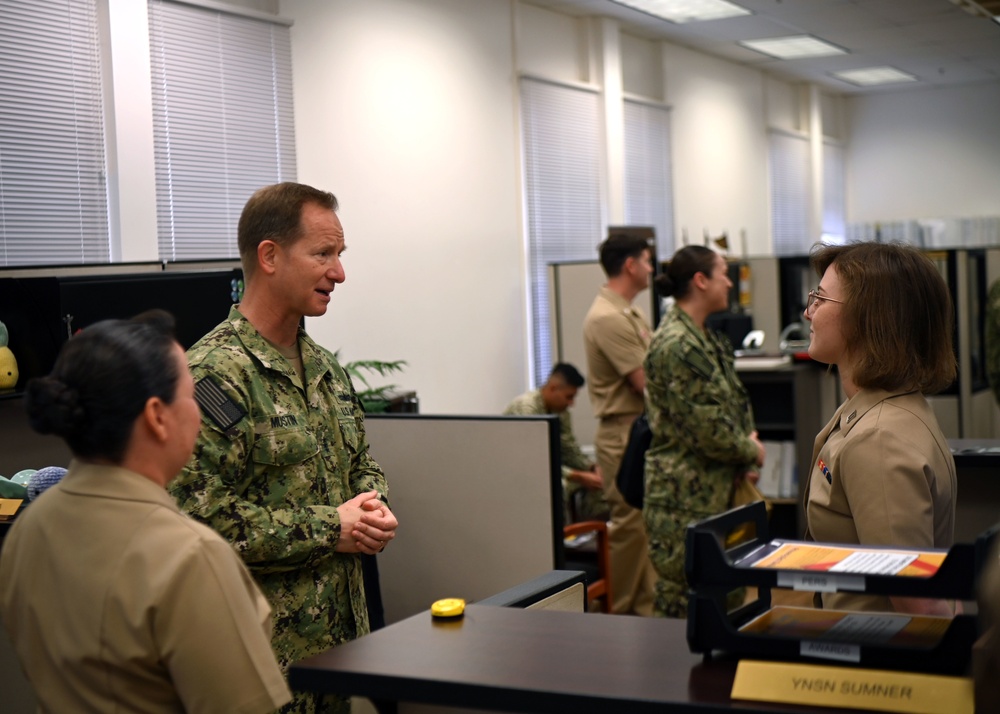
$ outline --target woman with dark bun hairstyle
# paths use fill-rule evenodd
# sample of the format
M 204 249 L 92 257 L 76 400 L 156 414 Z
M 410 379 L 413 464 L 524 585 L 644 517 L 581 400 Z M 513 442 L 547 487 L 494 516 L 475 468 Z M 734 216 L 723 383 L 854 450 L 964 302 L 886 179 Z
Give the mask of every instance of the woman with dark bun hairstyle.
M 650 545 L 650 557 L 658 576 L 655 598 L 655 615 L 686 618 L 688 589 L 684 569 L 686 524 L 728 510 L 736 484 L 744 477 L 756 482 L 765 454 L 755 428 L 748 395 L 733 366 L 733 350 L 727 339 L 705 327 L 707 316 L 727 308 L 731 286 L 724 257 L 702 246 L 688 246 L 678 251 L 654 284 L 658 294 L 676 299 L 654 335 L 644 364 L 646 379 L 646 409 L 653 437 L 646 457 L 643 513 Z
M 24 402 L 33 429 L 64 438 L 74 457 L 65 478 L 42 494 L 18 517 L 4 543 L 0 567 L 0 614 L 43 711 L 269 712 L 291 699 L 270 646 L 270 609 L 237 555 L 217 533 L 182 514 L 164 488 L 189 459 L 201 422 L 183 349 L 173 337 L 173 317 L 162 311 L 151 311 L 130 320 L 107 320 L 86 328 L 63 346 L 50 375 L 29 381 Z
M 948 288 L 933 262 L 917 248 L 900 244 L 854 243 L 840 246 L 820 246 L 812 253 L 812 264 L 821 282 L 810 293 L 804 316 L 810 326 L 809 355 L 816 361 L 836 366 L 846 400 L 815 439 L 811 463 L 803 469 L 807 539 L 833 543 L 947 549 L 953 542 L 957 481 L 954 461 L 946 440 L 924 395 L 936 393 L 953 383 L 957 371 L 953 346 L 953 308 Z M 951 616 L 953 608 L 945 601 L 826 592 L 821 598 L 823 608 L 893 611 Z

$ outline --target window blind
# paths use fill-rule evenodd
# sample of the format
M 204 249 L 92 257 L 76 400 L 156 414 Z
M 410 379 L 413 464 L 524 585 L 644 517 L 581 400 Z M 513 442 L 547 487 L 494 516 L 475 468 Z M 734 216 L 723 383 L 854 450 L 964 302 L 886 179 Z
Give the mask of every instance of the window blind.
M 287 25 L 161 0 L 149 0 L 149 12 L 159 253 L 162 260 L 237 258 L 236 227 L 244 203 L 257 188 L 277 182 L 295 180 L 296 167 L 293 118 L 290 37 Z
M 809 224 L 809 203 L 810 171 L 809 144 L 807 139 L 773 131 L 769 136 L 770 164 L 772 233 L 775 256 L 807 254 L 814 240 L 810 235 Z
M 528 263 L 533 345 L 533 371 L 536 385 L 544 382 L 554 363 L 549 321 L 549 297 L 547 265 L 554 262 L 595 259 L 602 236 L 602 221 L 600 175 L 600 108 L 597 93 L 522 77 L 520 84 L 524 162 L 524 183 L 528 239 Z
M 110 248 L 99 40 L 95 1 L 0 0 L 0 265 L 74 264 L 110 262 Z
M 846 239 L 845 176 L 843 148 L 838 144 L 824 141 L 823 150 L 823 216 L 822 229 L 824 242 L 835 243 L 844 243 Z
M 628 225 L 654 226 L 658 261 L 668 259 L 674 251 L 672 165 L 670 146 L 670 112 L 665 108 L 628 100 L 624 101 L 624 126 L 625 220 Z

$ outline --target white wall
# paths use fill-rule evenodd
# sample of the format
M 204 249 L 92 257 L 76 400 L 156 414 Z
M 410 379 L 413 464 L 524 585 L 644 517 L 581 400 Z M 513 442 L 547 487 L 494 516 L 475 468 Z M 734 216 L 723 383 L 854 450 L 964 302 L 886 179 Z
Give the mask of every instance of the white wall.
M 418 391 L 422 411 L 432 413 L 498 412 L 525 387 L 527 369 L 526 320 L 514 76 L 510 3 L 496 0 L 282 0 L 281 14 L 292 19 L 293 67 L 299 180 L 333 191 L 339 197 L 348 250 L 344 258 L 348 281 L 336 291 L 328 315 L 308 322 L 310 333 L 327 348 L 341 348 L 344 359 L 406 359 L 406 371 L 393 381 Z
M 704 230 L 714 237 L 726 231 L 732 241 L 746 230 L 748 254 L 768 254 L 771 249 L 768 202 L 767 141 L 764 98 L 764 78 L 761 73 L 690 50 L 665 44 L 664 59 L 668 102 L 673 108 L 672 128 L 673 142 L 676 236 L 680 237 L 685 229 L 690 243 L 701 243 Z
M 997 127 L 1000 114 L 1000 82 L 955 88 L 867 95 L 847 101 L 847 120 L 849 126 L 847 200 L 848 219 L 852 222 L 869 222 L 938 217 L 1000 216 L 1000 134 Z
M 681 47 L 622 34 L 611 42 L 614 21 L 576 18 L 510 0 L 282 0 L 239 0 L 238 4 L 291 17 L 299 179 L 332 190 L 340 197 L 349 250 L 346 256 L 347 283 L 336 292 L 329 315 L 308 322 L 313 336 L 348 359 L 408 360 L 406 372 L 390 380 L 418 391 L 423 412 L 492 413 L 529 386 L 528 334 L 517 83 L 519 73 L 599 87 L 602 67 L 621 66 L 623 91 L 672 106 L 676 233 L 685 228 L 692 243 L 709 234 L 747 232 L 748 254 L 770 254 L 767 152 L 767 128 L 806 131 L 810 128 L 808 89 Z M 820 97 L 824 132 L 847 143 L 849 221 L 870 221 L 942 216 L 1000 215 L 1000 143 L 993 127 L 1000 112 L 1000 84 L 949 90 L 895 92 L 854 98 Z M 133 39 L 146 34 L 145 15 L 129 0 L 104 0 L 112 30 L 113 130 L 123 147 L 111 169 L 120 184 L 121 255 L 127 260 L 155 259 L 155 212 L 148 84 L 148 45 Z

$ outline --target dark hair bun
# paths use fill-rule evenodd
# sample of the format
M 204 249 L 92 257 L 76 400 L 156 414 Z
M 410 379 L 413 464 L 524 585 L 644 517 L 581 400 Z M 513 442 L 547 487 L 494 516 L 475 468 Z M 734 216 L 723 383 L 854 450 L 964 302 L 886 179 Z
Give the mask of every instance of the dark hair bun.
M 86 414 L 79 402 L 78 392 L 61 381 L 48 376 L 33 379 L 27 384 L 25 407 L 32 427 L 41 434 L 54 434 L 65 438 L 74 435 L 86 422 Z
M 674 295 L 676 290 L 676 285 L 673 279 L 665 272 L 657 276 L 654 280 L 654 288 L 657 294 L 664 297 L 669 297 Z

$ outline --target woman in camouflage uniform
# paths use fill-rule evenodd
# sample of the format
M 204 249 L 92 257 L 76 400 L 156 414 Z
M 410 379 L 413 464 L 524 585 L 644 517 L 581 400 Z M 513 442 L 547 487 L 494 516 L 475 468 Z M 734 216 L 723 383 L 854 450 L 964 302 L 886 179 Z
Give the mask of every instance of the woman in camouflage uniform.
M 729 507 L 735 483 L 742 478 L 757 479 L 757 470 L 764 462 L 764 449 L 755 430 L 749 398 L 734 370 L 732 348 L 727 339 L 704 327 L 708 315 L 727 308 L 731 283 L 724 258 L 708 248 L 690 245 L 677 252 L 664 273 L 654 281 L 658 294 L 676 299 L 654 335 L 644 363 L 646 378 L 646 409 L 653 436 L 646 455 L 645 486 L 643 513 L 650 545 L 650 559 L 658 575 L 655 598 L 655 615 L 669 617 L 687 617 L 687 586 L 684 571 L 684 531 L 689 522 L 723 512 Z

